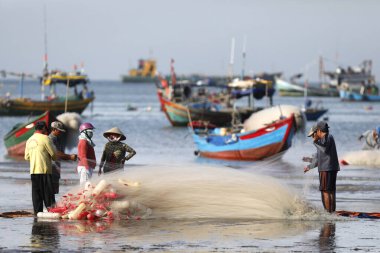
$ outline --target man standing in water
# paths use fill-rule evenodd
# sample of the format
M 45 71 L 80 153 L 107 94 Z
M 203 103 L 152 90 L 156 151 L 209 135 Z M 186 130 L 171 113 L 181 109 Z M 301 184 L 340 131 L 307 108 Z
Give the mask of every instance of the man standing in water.
M 30 161 L 30 170 L 32 185 L 32 197 L 34 212 L 35 216 L 39 212 L 43 212 L 43 204 L 45 203 L 46 208 L 50 207 L 54 204 L 53 201 L 54 195 L 52 187 L 52 160 L 56 160 L 56 151 L 51 141 L 48 137 L 48 129 L 46 123 L 42 121 L 40 121 L 35 124 L 35 132 L 26 142 L 25 154 L 24 159 Z
M 58 194 L 59 192 L 59 185 L 61 168 L 61 164 L 59 160 L 67 160 L 76 161 L 78 155 L 74 154 L 70 154 L 70 155 L 64 153 L 65 149 L 65 143 L 64 135 L 66 131 L 61 121 L 55 121 L 51 123 L 51 132 L 49 136 L 56 149 L 57 159 L 58 157 L 57 161 L 53 162 L 52 167 L 52 178 L 53 190 L 54 194 Z M 53 198 L 53 203 L 55 203 L 55 198 Z
M 314 128 L 312 128 L 308 136 L 313 137 L 314 145 L 317 149 L 317 153 L 313 155 L 313 158 L 305 157 L 303 159 L 304 161 L 308 161 L 311 163 L 303 169 L 305 173 L 313 168 L 318 167 L 320 184 L 319 188 L 321 192 L 322 202 L 325 210 L 331 213 L 335 212 L 336 206 L 336 182 L 337 172 L 340 170 L 338 157 L 337 154 L 335 142 L 333 136 L 329 132 L 329 127 L 327 123 L 321 120 Z

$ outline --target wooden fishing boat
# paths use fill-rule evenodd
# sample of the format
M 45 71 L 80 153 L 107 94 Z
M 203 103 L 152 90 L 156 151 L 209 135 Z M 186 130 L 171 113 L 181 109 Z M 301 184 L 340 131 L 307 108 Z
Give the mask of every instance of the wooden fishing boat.
M 86 75 L 78 74 L 73 74 L 61 72 L 53 72 L 44 76 L 41 81 L 43 86 L 49 86 L 53 92 L 52 96 L 47 97 L 43 100 L 37 100 L 23 97 L 21 92 L 20 98 L 0 98 L 0 116 L 11 116 L 34 115 L 39 115 L 47 111 L 54 115 L 58 115 L 65 112 L 75 112 L 81 114 L 94 99 L 94 94 L 88 91 L 87 87 L 88 79 Z M 56 84 L 62 84 L 67 86 L 67 92 L 66 96 L 58 96 L 54 94 Z M 76 90 L 78 85 L 83 85 L 83 90 L 79 94 Z M 68 96 L 68 89 L 74 87 L 74 94 Z M 22 88 L 22 79 L 21 84 L 21 90 Z
M 196 153 L 202 157 L 231 160 L 250 160 L 252 161 L 264 159 L 286 150 L 291 146 L 291 142 L 295 132 L 295 119 L 293 114 L 289 117 L 280 119 L 257 130 L 245 132 L 240 128 L 237 129 L 217 128 L 205 131 L 200 129 L 191 129 L 193 132 L 193 138 L 197 148 Z
M 33 134 L 35 131 L 34 127 L 36 122 L 41 121 L 47 122 L 48 127 L 55 119 L 54 115 L 48 111 L 44 113 L 27 121 L 26 123 L 21 123 L 17 124 L 6 134 L 4 138 L 4 142 L 8 152 L 8 155 L 13 156 L 23 156 L 24 154 L 26 142 Z
M 85 109 L 94 99 L 94 98 L 79 99 L 74 97 L 67 99 L 67 108 L 65 98 L 58 97 L 52 100 L 42 101 L 34 100 L 26 98 L 6 99 L 0 99 L 0 115 L 18 116 L 29 115 L 37 115 L 42 113 L 48 110 L 54 115 L 58 115 L 64 113 L 65 111 L 70 112 L 75 112 L 81 114 Z
M 252 113 L 262 109 L 253 105 L 252 99 L 261 99 L 265 96 L 269 98 L 272 104 L 272 97 L 275 91 L 272 86 L 272 82 L 262 79 L 248 79 L 242 80 L 236 79 L 222 86 L 218 86 L 217 91 L 211 92 L 202 85 L 198 85 L 190 80 L 185 80 L 177 81 L 172 60 L 171 63 L 171 82 L 158 75 L 156 85 L 157 89 L 157 93 L 162 109 L 172 126 L 185 126 L 192 121 L 202 121 L 219 126 L 227 126 L 242 122 L 249 117 Z M 249 97 L 248 106 L 244 107 L 240 107 L 234 106 L 234 100 L 242 97 Z
M 242 107 L 225 107 L 220 104 L 211 102 L 207 100 L 205 101 L 194 102 L 178 103 L 170 100 L 164 97 L 161 90 L 157 92 L 162 109 L 172 126 L 186 126 L 191 121 L 204 121 L 217 126 L 225 126 L 230 125 L 235 120 L 243 121 L 249 117 L 253 113 L 263 108 L 258 107 L 254 108 Z

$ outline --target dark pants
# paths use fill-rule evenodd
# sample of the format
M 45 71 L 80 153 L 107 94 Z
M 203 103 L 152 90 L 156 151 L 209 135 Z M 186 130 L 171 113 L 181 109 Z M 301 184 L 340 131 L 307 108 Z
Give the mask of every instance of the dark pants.
M 54 194 L 58 194 L 59 192 L 60 173 L 60 167 L 56 166 L 58 165 L 53 164 L 52 167 L 52 178 L 53 188 Z
M 54 196 L 52 182 L 52 175 L 50 174 L 31 174 L 32 188 L 32 199 L 34 211 L 35 215 L 36 214 L 43 211 L 43 204 L 45 204 L 46 208 L 53 206 Z

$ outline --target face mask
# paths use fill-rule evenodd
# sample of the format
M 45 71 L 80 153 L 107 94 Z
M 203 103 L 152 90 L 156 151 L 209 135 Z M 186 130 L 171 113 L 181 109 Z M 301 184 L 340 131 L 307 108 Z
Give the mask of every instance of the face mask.
M 91 130 L 86 130 L 86 133 L 89 139 L 90 137 L 90 140 L 93 136 L 93 131 Z

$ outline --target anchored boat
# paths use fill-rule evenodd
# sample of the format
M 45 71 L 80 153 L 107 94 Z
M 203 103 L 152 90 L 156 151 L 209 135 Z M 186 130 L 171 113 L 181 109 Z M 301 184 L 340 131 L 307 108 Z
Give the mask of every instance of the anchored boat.
M 87 83 L 89 82 L 87 76 L 82 74 L 74 73 L 59 72 L 55 71 L 44 75 L 41 80 L 42 87 L 49 87 L 52 95 L 46 97 L 43 92 L 43 100 L 40 100 L 23 97 L 23 92 L 21 92 L 20 97 L 16 98 L 4 97 L 6 98 L 0 98 L 0 116 L 11 116 L 34 115 L 39 115 L 47 111 L 54 115 L 58 115 L 67 112 L 75 112 L 81 114 L 86 108 L 95 98 L 94 94 L 88 90 Z M 66 85 L 67 90 L 65 96 L 58 96 L 55 92 L 57 84 Z M 21 78 L 20 85 L 22 91 L 24 74 L 20 74 Z M 83 85 L 82 92 L 77 92 L 77 85 Z M 74 88 L 74 94 L 69 95 L 69 89 Z
M 279 119 L 279 120 L 259 129 L 251 131 L 242 131 L 242 128 L 218 128 L 207 130 L 209 129 L 193 129 L 193 138 L 197 148 L 196 153 L 203 157 L 230 160 L 250 160 L 252 161 L 264 159 L 286 150 L 291 146 L 291 142 L 296 130 L 294 114 L 292 114 L 288 117 Z
M 34 134 L 35 130 L 34 126 L 36 122 L 41 121 L 45 121 L 49 127 L 52 122 L 56 120 L 53 114 L 48 111 L 40 115 L 29 120 L 25 123 L 20 123 L 15 125 L 4 137 L 4 142 L 8 152 L 8 155 L 13 156 L 24 156 L 26 141 Z

